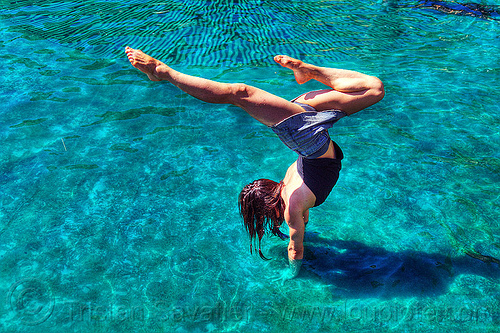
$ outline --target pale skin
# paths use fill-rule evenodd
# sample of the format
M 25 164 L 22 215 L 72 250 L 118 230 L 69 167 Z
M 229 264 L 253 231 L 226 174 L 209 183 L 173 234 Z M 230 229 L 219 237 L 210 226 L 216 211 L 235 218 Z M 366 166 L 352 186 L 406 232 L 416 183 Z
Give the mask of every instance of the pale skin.
M 184 74 L 176 71 L 160 61 L 138 50 L 127 47 L 125 51 L 131 64 L 145 74 L 153 81 L 167 81 L 195 98 L 209 103 L 226 104 L 232 104 L 243 109 L 251 116 L 267 126 L 272 126 L 292 115 L 305 111 L 302 107 L 287 100 L 252 86 L 240 83 L 230 84 L 217 82 Z M 376 103 L 384 97 L 384 88 L 382 83 L 378 78 L 353 71 L 315 66 L 287 56 L 279 55 L 273 59 L 280 65 L 293 71 L 298 84 L 302 84 L 314 79 L 328 87 L 317 91 L 307 92 L 294 101 L 307 104 L 319 111 L 335 109 L 351 115 Z M 299 260 L 303 258 L 303 244 L 305 228 L 309 217 L 309 209 L 314 206 L 316 198 L 312 191 L 306 186 L 297 171 L 296 162 L 289 167 L 283 180 L 284 185 L 281 192 L 285 205 L 285 219 L 289 227 L 290 239 L 288 247 L 288 256 L 290 260 Z M 335 150 L 331 142 L 328 151 L 318 158 L 335 158 Z

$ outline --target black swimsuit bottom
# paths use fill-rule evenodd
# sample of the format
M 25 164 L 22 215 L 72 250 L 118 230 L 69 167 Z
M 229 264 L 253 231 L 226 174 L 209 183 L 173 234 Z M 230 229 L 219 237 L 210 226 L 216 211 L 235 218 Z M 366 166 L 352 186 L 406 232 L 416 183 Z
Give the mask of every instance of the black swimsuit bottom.
M 332 141 L 335 148 L 335 159 L 325 158 L 308 159 L 299 155 L 297 162 L 297 170 L 304 182 L 316 197 L 316 199 L 314 207 L 318 206 L 324 202 L 337 182 L 341 168 L 341 161 L 343 158 L 343 153 L 340 147 L 336 143 Z

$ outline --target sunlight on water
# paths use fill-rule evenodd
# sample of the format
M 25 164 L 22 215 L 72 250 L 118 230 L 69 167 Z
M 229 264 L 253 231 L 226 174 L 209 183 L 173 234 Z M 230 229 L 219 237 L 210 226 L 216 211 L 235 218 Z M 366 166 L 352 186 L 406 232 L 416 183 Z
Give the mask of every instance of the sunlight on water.
M 490 16 L 474 16 L 465 10 L 451 12 L 428 1 L 173 1 L 56 1 L 2 1 L 0 51 L 5 70 L 0 83 L 1 188 L 0 209 L 0 291 L 5 295 L 0 303 L 0 324 L 4 332 L 139 332 L 288 332 L 302 326 L 310 332 L 397 331 L 405 332 L 424 331 L 495 331 L 498 327 L 500 294 L 498 282 L 500 249 L 499 233 L 500 115 L 498 96 L 500 42 L 499 2 L 480 1 Z M 382 78 L 387 92 L 384 101 L 336 124 L 330 133 L 346 154 L 340 179 L 326 203 L 312 210 L 306 234 L 305 261 L 299 277 L 282 285 L 274 280 L 286 265 L 286 242 L 267 236 L 262 243 L 265 254 L 273 259 L 267 263 L 249 254 L 249 242 L 238 213 L 237 198 L 242 186 L 257 178 L 281 179 L 294 158 L 271 131 L 234 106 L 203 104 L 168 84 L 153 83 L 129 65 L 122 49 L 127 45 L 140 48 L 183 72 L 225 82 L 244 82 L 289 99 L 322 86 L 318 83 L 296 84 L 292 73 L 274 64 L 272 56 L 283 53 L 318 65 L 359 70 Z

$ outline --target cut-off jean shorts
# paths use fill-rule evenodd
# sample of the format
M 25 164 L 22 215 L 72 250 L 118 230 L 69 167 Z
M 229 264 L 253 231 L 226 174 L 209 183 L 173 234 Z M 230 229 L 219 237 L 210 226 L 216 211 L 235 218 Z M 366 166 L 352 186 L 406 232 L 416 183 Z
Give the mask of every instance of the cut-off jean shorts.
M 311 106 L 303 103 L 293 102 L 304 108 L 305 112 L 300 113 L 293 115 L 270 127 L 285 145 L 305 158 L 312 159 L 317 158 L 326 153 L 328 149 L 330 141 L 328 130 L 336 122 L 347 114 L 338 110 L 328 110 L 319 112 Z

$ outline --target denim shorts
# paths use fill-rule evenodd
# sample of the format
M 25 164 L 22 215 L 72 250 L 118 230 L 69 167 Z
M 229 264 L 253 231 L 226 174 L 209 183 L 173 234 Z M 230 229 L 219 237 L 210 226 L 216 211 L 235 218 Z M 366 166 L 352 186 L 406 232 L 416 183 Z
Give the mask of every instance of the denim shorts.
M 328 149 L 330 141 L 328 130 L 332 125 L 347 114 L 338 110 L 328 110 L 319 112 L 311 106 L 296 102 L 292 102 L 304 108 L 305 112 L 295 114 L 270 127 L 285 145 L 305 158 L 312 159 L 317 158 L 325 153 Z

